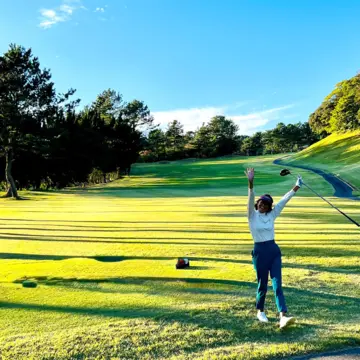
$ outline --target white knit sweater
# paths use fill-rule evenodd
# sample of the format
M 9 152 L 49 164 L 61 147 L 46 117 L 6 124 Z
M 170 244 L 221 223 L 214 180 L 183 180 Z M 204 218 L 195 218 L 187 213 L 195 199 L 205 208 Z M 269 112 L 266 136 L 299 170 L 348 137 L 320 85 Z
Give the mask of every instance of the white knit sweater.
M 264 242 L 275 239 L 274 224 L 275 221 L 287 203 L 295 194 L 294 190 L 289 191 L 274 207 L 272 211 L 266 214 L 262 214 L 254 208 L 255 198 L 254 190 L 249 188 L 248 201 L 248 218 L 250 231 L 255 242 L 255 243 Z

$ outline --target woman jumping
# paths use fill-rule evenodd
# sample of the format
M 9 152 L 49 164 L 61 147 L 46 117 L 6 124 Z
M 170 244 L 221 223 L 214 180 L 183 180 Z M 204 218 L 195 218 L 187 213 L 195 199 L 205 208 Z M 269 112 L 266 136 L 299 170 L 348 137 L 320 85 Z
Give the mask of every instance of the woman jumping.
M 282 288 L 281 266 L 281 252 L 279 246 L 275 243 L 274 236 L 274 222 L 288 202 L 302 185 L 302 179 L 299 175 L 293 190 L 289 191 L 273 208 L 273 198 L 268 194 L 261 196 L 256 202 L 254 207 L 255 197 L 253 188 L 254 180 L 254 168 L 248 168 L 245 172 L 248 179 L 248 185 L 249 189 L 248 198 L 248 220 L 251 234 L 254 241 L 254 248 L 252 252 L 252 259 L 256 273 L 258 285 L 257 290 L 256 301 L 257 317 L 260 322 L 269 322 L 265 314 L 264 309 L 269 273 L 272 280 L 272 285 L 274 290 L 276 303 L 280 316 L 280 328 L 283 328 L 295 322 L 295 318 L 287 316 L 287 309 Z

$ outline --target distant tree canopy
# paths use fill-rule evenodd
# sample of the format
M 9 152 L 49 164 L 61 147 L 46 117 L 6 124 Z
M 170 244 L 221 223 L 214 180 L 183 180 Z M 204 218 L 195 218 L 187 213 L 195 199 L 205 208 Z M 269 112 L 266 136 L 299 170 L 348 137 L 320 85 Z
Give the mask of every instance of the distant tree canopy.
M 335 132 L 341 132 L 355 130 L 360 128 L 360 73 L 349 80 L 345 80 L 337 84 L 334 90 L 326 97 L 322 103 L 309 118 L 309 123 L 312 130 L 323 137 Z

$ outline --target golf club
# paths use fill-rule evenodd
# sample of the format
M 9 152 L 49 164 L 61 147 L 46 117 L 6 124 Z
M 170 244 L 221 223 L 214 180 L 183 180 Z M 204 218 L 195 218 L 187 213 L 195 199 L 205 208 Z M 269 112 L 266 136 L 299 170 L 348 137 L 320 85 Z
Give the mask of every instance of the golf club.
M 320 198 L 326 202 L 349 220 L 357 226 L 360 227 L 360 224 L 354 220 L 331 203 L 323 197 L 310 187 L 306 184 L 303 182 L 301 183 L 316 195 Z M 282 171 L 281 169 L 280 176 L 294 175 L 292 176 L 296 177 L 295 175 L 290 172 L 291 171 L 287 169 L 283 169 Z

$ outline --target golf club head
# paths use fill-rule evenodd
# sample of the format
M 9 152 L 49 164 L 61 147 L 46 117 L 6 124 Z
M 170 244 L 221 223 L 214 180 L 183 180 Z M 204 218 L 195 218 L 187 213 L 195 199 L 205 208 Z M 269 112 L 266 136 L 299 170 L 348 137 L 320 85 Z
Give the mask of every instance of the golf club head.
M 291 171 L 287 169 L 286 169 L 282 169 L 280 173 L 280 176 L 286 176 L 292 173 L 289 172 Z

